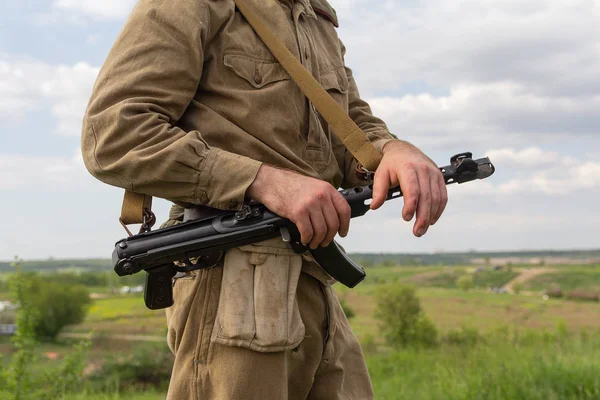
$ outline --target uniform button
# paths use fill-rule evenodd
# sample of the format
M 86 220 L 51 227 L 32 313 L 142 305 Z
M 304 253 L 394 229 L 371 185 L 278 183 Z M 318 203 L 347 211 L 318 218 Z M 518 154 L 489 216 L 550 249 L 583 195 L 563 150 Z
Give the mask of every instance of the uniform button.
M 263 81 L 263 79 L 258 70 L 256 70 L 254 76 L 254 80 L 257 85 L 260 85 Z
M 236 201 L 230 201 L 228 205 L 229 208 L 232 209 L 238 209 L 239 207 L 239 203 Z
M 201 204 L 206 205 L 209 201 L 207 194 L 204 192 L 203 191 L 200 195 L 200 199 L 199 199 Z

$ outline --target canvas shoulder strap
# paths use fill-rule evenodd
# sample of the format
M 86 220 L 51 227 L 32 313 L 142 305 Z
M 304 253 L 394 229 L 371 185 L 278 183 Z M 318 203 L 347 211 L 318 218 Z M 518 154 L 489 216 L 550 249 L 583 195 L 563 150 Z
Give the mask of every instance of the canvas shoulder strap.
M 262 21 L 246 0 L 234 0 L 238 8 L 261 39 L 301 89 L 305 95 L 313 104 L 348 150 L 365 168 L 371 171 L 375 171 L 381 160 L 381 155 L 369 140 L 365 134 L 317 81 L 312 75 Z
M 234 0 L 239 10 L 272 53 L 327 122 L 335 134 L 360 164 L 370 171 L 375 171 L 381 160 L 381 154 L 368 139 L 366 135 L 335 101 L 311 74 L 264 23 L 245 0 Z M 126 190 L 120 220 L 123 225 L 145 223 L 148 215 L 145 210 L 150 210 L 152 197 Z

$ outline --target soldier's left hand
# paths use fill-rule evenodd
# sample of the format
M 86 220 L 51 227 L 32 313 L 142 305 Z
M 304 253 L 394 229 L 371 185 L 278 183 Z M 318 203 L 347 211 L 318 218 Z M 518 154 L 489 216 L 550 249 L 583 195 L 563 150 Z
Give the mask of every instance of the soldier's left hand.
M 404 220 L 411 221 L 416 213 L 416 221 L 413 228 L 413 234 L 418 237 L 424 236 L 429 227 L 438 221 L 446 206 L 448 199 L 446 187 L 442 173 L 434 162 L 416 147 L 405 141 L 395 140 L 386 144 L 383 149 L 383 158 L 375 174 L 373 189 L 373 198 L 370 208 L 375 210 L 381 207 L 390 188 L 400 185 L 404 199 L 404 205 L 402 215 Z

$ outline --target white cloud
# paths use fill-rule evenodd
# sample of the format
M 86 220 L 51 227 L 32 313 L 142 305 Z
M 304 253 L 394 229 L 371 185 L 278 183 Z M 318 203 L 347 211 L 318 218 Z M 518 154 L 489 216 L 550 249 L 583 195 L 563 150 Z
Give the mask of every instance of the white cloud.
M 600 133 L 600 115 L 597 111 L 600 107 L 600 93 L 590 96 L 565 97 L 536 94 L 523 85 L 508 82 L 482 83 L 452 85 L 448 96 L 435 96 L 428 93 L 398 97 L 376 97 L 369 100 L 375 114 L 386 121 L 391 131 L 403 137 L 432 147 L 444 147 L 449 144 L 466 142 L 483 144 L 516 142 L 521 143 L 545 136 L 551 135 L 559 137 L 592 136 Z
M 577 162 L 576 158 L 562 156 L 558 151 L 546 151 L 538 147 L 529 147 L 517 152 L 514 148 L 506 148 L 490 150 L 485 155 L 496 163 L 505 165 L 539 169 L 551 165 L 555 165 L 559 163 L 563 166 L 574 166 Z
M 80 151 L 76 150 L 72 157 L 44 157 L 19 154 L 0 154 L 0 191 L 27 191 L 31 190 L 56 191 L 68 191 L 72 189 L 80 190 L 94 181 L 85 168 Z
M 552 197 L 574 195 L 580 192 L 593 197 L 600 198 L 600 159 L 593 161 L 581 161 L 569 155 L 562 155 L 555 151 L 547 151 L 534 146 L 519 151 L 512 148 L 506 148 L 487 151 L 486 156 L 490 158 L 497 170 L 504 173 L 504 179 L 498 179 L 496 174 L 484 181 L 480 181 L 463 185 L 459 188 L 452 186 L 449 191 L 451 195 L 460 198 L 472 196 L 502 196 L 506 199 L 517 197 L 522 201 L 529 202 L 550 202 Z M 506 179 L 507 175 L 516 177 Z
M 451 84 L 511 81 L 525 86 L 536 94 L 577 95 L 600 92 L 600 59 L 596 42 L 590 38 L 597 37 L 598 16 L 597 12 L 598 2 L 593 0 L 534 0 L 526 2 L 515 0 L 416 0 L 412 2 L 356 0 L 331 0 L 340 17 L 342 39 L 347 43 L 350 65 L 360 70 L 361 81 L 368 82 L 368 91 L 391 90 L 411 81 L 423 81 L 431 85 L 447 87 Z
M 499 185 L 500 192 L 508 194 L 541 193 L 549 195 L 565 195 L 577 191 L 584 190 L 597 189 L 594 193 L 597 198 L 600 198 L 600 178 L 600 162 L 589 162 L 579 165 L 573 165 L 566 167 L 559 165 L 549 169 L 534 173 L 531 177 L 523 179 L 514 179 Z
M 100 1 L 96 0 L 54 0 L 53 7 L 60 10 L 73 11 L 97 18 L 110 19 L 121 19 L 126 17 L 133 7 L 136 1 L 134 0 L 104 0 Z
M 28 112 L 50 109 L 57 122 L 55 133 L 66 136 L 80 136 L 81 122 L 95 79 L 100 70 L 85 63 L 78 63 L 72 66 L 56 66 L 33 60 L 9 60 L 0 58 L 0 117 L 9 120 L 24 118 Z
M 573 147 L 600 146 L 600 51 L 596 39 L 600 22 L 597 11 L 598 2 L 591 0 L 536 0 L 525 2 L 514 0 L 415 0 L 410 2 L 357 0 L 331 0 L 340 18 L 340 36 L 347 48 L 346 62 L 354 69 L 357 82 L 362 94 L 373 107 L 374 113 L 386 121 L 391 131 L 429 151 L 469 148 L 479 149 L 505 147 L 524 148 L 543 143 L 551 147 L 570 142 L 571 146 L 558 152 L 575 151 Z

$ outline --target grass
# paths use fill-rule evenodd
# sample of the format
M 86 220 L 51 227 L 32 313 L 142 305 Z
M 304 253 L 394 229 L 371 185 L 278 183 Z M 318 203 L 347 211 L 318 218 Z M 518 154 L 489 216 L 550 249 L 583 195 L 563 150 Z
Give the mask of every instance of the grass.
M 384 283 L 390 283 L 404 281 L 418 275 L 425 273 L 429 273 L 439 271 L 440 267 L 429 267 L 395 266 L 393 267 L 370 267 L 366 268 L 367 277 L 361 285 L 368 285 Z
M 166 327 L 164 311 L 155 311 L 147 309 L 144 303 L 142 295 L 126 295 L 95 300 L 84 323 L 68 329 L 69 332 L 85 332 L 130 334 L 159 335 L 164 334 Z
M 501 287 L 516 277 L 519 273 L 512 270 L 503 270 L 495 271 L 487 270 L 485 271 L 477 272 L 473 274 L 473 282 L 476 287 L 482 288 L 486 288 Z
M 600 399 L 600 364 L 596 361 L 600 355 L 600 344 L 597 340 L 590 344 L 578 340 L 565 345 L 540 342 L 528 345 L 515 345 L 499 342 L 468 348 L 449 346 L 431 350 L 406 350 L 369 356 L 367 360 L 374 384 L 377 399 L 444 400 L 511 400 L 515 399 L 540 400 Z
M 167 393 L 150 391 L 144 392 L 136 392 L 104 394 L 100 393 L 88 393 L 86 392 L 67 396 L 62 400 L 164 400 Z
M 495 294 L 482 291 L 472 291 L 466 292 L 453 289 L 431 288 L 419 288 L 417 292 L 426 313 L 442 331 L 461 328 L 463 326 L 471 327 L 483 332 L 487 332 L 506 325 L 512 325 L 532 329 L 554 329 L 557 323 L 562 321 L 575 331 L 600 330 L 600 319 L 589 316 L 600 315 L 600 303 L 585 303 L 563 300 L 544 300 L 542 296 L 508 295 Z M 373 295 L 376 288 L 365 286 L 350 290 L 337 285 L 338 297 L 343 298 L 356 315 L 350 322 L 357 336 L 360 340 L 368 335 L 377 335 L 379 321 L 375 318 L 376 306 Z
M 575 268 L 572 270 L 556 272 L 540 275 L 527 282 L 524 286 L 525 290 L 542 291 L 555 287 L 558 287 L 567 292 L 576 289 L 595 291 L 600 291 L 600 270 L 590 269 Z
M 468 271 L 473 267 L 461 266 L 453 267 L 373 267 L 367 269 L 367 277 L 364 284 L 373 284 L 403 282 L 411 283 L 421 287 L 456 288 L 458 279 L 462 276 L 472 272 Z M 500 287 L 516 277 L 519 273 L 512 270 L 487 270 L 478 272 L 472 274 L 473 276 L 474 285 L 481 288 Z
M 336 284 L 336 291 L 357 315 L 349 322 L 360 341 L 374 341 L 367 349 L 367 360 L 378 399 L 445 400 L 504 400 L 521 399 L 542 400 L 600 399 L 600 339 L 596 335 L 600 330 L 600 303 L 583 303 L 564 300 L 544 300 L 541 295 L 499 295 L 482 290 L 462 291 L 454 289 L 457 278 L 472 271 L 473 267 L 371 267 L 367 269 L 368 277 L 364 283 L 351 290 Z M 393 350 L 386 348 L 379 334 L 379 321 L 375 318 L 376 306 L 374 295 L 378 292 L 381 283 L 406 282 L 419 286 L 417 293 L 424 310 L 443 335 L 450 331 L 466 327 L 473 328 L 486 337 L 485 342 L 469 347 L 444 344 L 432 350 Z M 134 342 L 110 338 L 112 334 L 137 334 L 165 336 L 165 319 L 163 311 L 151 311 L 146 308 L 141 294 L 96 299 L 84 324 L 69 328 L 71 332 L 95 332 L 89 360 L 98 361 L 107 354 L 131 351 Z M 556 273 L 540 275 L 527 282 L 525 288 L 531 290 L 546 285 L 549 279 L 559 282 L 563 290 L 600 285 L 600 270 L 596 267 L 559 268 Z M 151 391 L 142 393 L 80 393 L 69 396 L 65 400 L 147 400 L 164 399 L 165 392 Z M 515 277 L 518 272 L 488 270 L 473 274 L 475 285 L 481 288 L 501 286 Z M 55 344 L 42 344 L 39 354 L 47 352 L 69 353 L 71 341 Z M 556 341 L 557 326 L 569 327 L 570 337 Z M 0 338 L 0 353 L 11 353 L 7 338 Z M 522 331 L 519 338 L 501 333 L 516 330 Z

